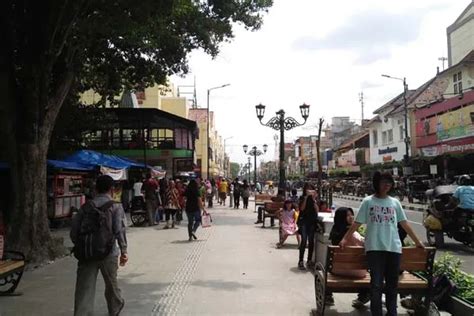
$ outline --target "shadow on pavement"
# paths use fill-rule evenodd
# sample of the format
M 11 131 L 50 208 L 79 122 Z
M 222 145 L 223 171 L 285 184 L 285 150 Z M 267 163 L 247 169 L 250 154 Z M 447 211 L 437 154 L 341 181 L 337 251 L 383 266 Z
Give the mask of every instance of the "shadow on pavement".
M 221 290 L 228 291 L 237 291 L 241 289 L 250 289 L 254 287 L 253 285 L 232 281 L 210 280 L 202 281 L 204 280 L 197 280 L 199 281 L 194 281 L 191 285 L 210 288 L 221 291 Z
M 294 273 L 299 274 L 303 274 L 310 273 L 310 271 L 306 269 L 304 270 L 300 270 L 298 267 L 294 266 L 296 267 L 291 267 L 289 270 Z
M 191 244 L 197 242 L 202 242 L 207 240 L 202 239 L 198 239 L 196 240 L 190 241 L 186 239 L 187 240 L 178 240 L 172 241 L 169 243 L 174 244 Z

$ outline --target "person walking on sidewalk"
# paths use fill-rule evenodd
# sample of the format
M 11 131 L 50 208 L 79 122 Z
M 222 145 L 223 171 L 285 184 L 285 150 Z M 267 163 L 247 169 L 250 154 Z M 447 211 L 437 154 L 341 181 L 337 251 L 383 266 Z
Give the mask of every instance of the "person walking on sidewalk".
M 118 263 L 120 254 L 120 265 L 124 265 L 128 262 L 126 231 L 125 233 L 126 222 L 122 204 L 113 202 L 111 197 L 114 181 L 110 176 L 102 175 L 97 178 L 96 185 L 97 194 L 94 199 L 83 205 L 77 214 L 73 217 L 70 235 L 71 239 L 74 244 L 74 254 L 78 259 L 77 274 L 75 290 L 74 316 L 93 315 L 97 277 L 98 271 L 102 274 L 105 285 L 105 295 L 109 315 L 119 315 L 124 306 L 124 300 L 121 295 L 121 291 L 118 285 L 117 279 Z
M 218 190 L 219 190 L 219 204 L 225 206 L 226 204 L 225 205 L 228 189 L 228 184 L 225 178 L 221 180 Z
M 185 209 L 188 220 L 188 233 L 189 241 L 195 240 L 197 239 L 196 232 L 201 222 L 201 212 L 205 210 L 200 195 L 197 183 L 194 179 L 190 181 L 185 194 L 186 200 L 186 205 Z
M 179 198 L 179 192 L 174 181 L 170 179 L 166 195 L 167 204 L 165 206 L 165 215 L 166 225 L 164 229 L 174 228 L 175 226 L 175 219 L 177 211 L 180 209 Z
M 229 205 L 230 208 L 233 208 L 234 200 L 234 184 L 229 178 L 229 194 L 230 198 Z
M 157 180 L 153 179 L 150 173 L 148 173 L 145 182 L 143 183 L 142 190 L 145 194 L 145 198 L 147 214 L 148 218 L 149 226 L 153 226 L 155 224 L 156 212 L 159 205 L 159 200 L 160 201 L 158 193 L 159 186 Z
M 387 172 L 384 173 L 376 172 L 373 177 L 373 186 L 375 190 L 375 194 L 367 197 L 363 200 L 358 213 L 354 222 L 341 241 L 339 245 L 342 249 L 348 244 L 351 236 L 362 224 L 366 224 L 365 248 L 371 280 L 370 297 L 371 314 L 375 316 L 382 316 L 382 293 L 385 292 L 387 313 L 388 316 L 397 316 L 397 290 L 399 277 L 402 246 L 397 227 L 397 222 L 403 228 L 415 243 L 417 247 L 425 248 L 408 223 L 406 215 L 399 200 L 388 195 L 394 184 L 393 176 Z
M 300 215 L 299 213 L 298 225 L 302 239 L 299 248 L 299 257 L 298 266 L 301 270 L 305 270 L 304 262 L 304 258 L 306 246 L 308 245 L 307 269 L 313 269 L 316 264 L 312 261 L 312 257 L 314 249 L 314 238 L 316 227 L 316 222 L 318 214 L 318 207 L 315 198 L 316 193 L 313 188 L 309 183 L 306 183 L 303 188 L 303 193 L 300 199 L 299 205 Z
M 248 206 L 250 194 L 250 187 L 246 179 L 245 181 L 244 179 L 241 191 L 242 192 L 243 206 L 244 209 L 248 209 Z
M 239 209 L 240 205 L 241 187 L 239 183 L 239 179 L 237 177 L 234 182 L 234 207 L 235 209 Z

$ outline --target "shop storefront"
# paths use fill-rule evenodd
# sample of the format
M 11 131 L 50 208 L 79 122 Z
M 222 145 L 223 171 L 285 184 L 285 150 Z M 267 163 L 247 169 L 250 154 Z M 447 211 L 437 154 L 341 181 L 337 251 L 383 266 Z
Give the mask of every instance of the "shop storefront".
M 417 110 L 415 113 L 416 123 L 416 145 L 419 159 L 426 170 L 428 165 L 436 165 L 438 170 L 438 175 L 446 178 L 458 174 L 472 172 L 472 159 L 474 155 L 474 91 L 470 91 L 461 96 L 435 103 Z

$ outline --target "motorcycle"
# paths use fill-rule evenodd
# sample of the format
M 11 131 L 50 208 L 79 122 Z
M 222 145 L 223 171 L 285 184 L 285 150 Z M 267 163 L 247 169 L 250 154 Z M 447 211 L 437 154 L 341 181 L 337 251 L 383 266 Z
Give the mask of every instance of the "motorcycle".
M 440 247 L 444 245 L 444 234 L 451 238 L 464 244 L 470 247 L 474 247 L 474 212 L 460 214 L 458 210 L 450 205 L 451 198 L 457 187 L 456 185 L 442 185 L 426 191 L 426 195 L 429 202 L 429 208 L 425 211 L 423 223 L 425 227 L 427 239 L 430 246 Z

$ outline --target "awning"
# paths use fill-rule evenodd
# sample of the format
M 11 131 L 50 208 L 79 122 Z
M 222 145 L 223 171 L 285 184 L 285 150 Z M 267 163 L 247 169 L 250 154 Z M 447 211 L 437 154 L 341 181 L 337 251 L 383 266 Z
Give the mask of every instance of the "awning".
M 91 171 L 95 169 L 95 167 L 93 166 L 85 165 L 80 163 L 56 160 L 51 160 L 51 159 L 47 161 L 48 167 L 59 169 L 71 170 L 80 171 Z
M 93 151 L 89 150 L 82 150 L 77 152 L 71 156 L 67 157 L 64 161 L 92 167 L 102 166 L 111 168 L 116 169 L 126 169 L 132 167 L 142 168 L 146 168 L 147 166 L 129 159 L 113 155 L 108 155 Z

